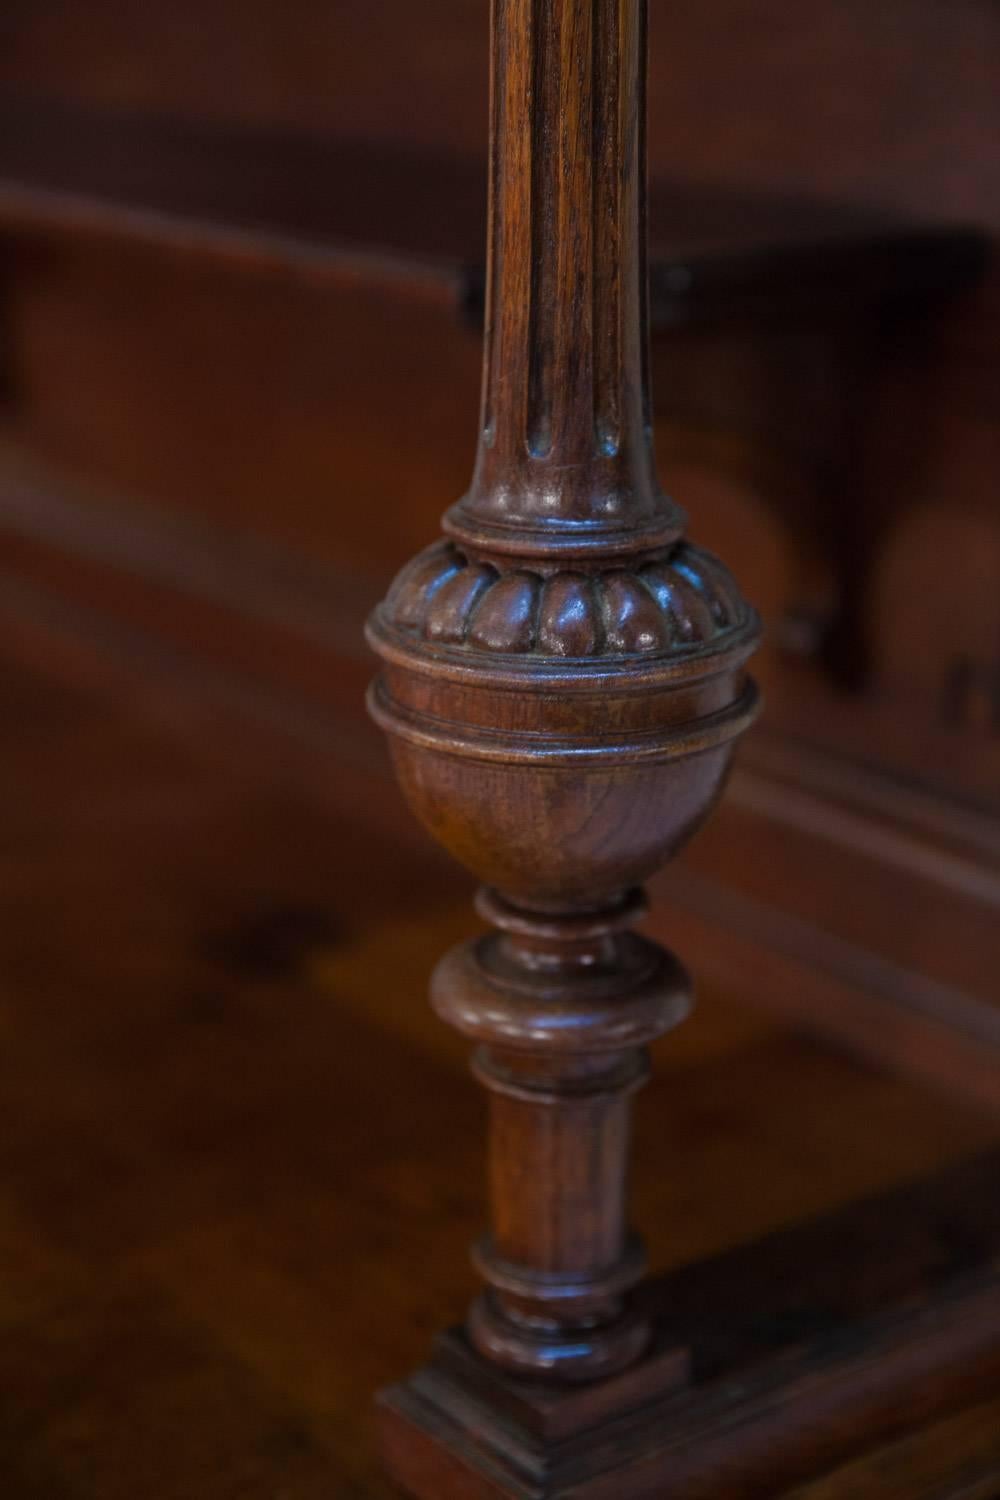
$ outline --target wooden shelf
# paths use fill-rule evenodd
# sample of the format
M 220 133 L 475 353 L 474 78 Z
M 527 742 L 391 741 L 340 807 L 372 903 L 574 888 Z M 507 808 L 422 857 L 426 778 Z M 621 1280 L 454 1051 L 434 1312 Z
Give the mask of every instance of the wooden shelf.
M 0 231 L 15 235 L 114 238 L 236 261 L 261 271 L 280 269 L 324 277 L 363 272 L 401 276 L 452 291 L 473 319 L 479 320 L 486 201 L 485 160 L 410 151 L 401 146 L 249 128 L 232 129 L 146 115 L 99 113 L 8 100 L 0 109 Z M 911 224 L 872 210 L 711 188 L 660 179 L 654 174 L 650 211 L 652 242 L 651 286 L 654 326 L 662 328 L 697 319 L 772 310 L 777 301 L 813 316 L 824 309 L 902 294 L 924 296 L 948 293 L 970 282 L 985 263 L 984 237 L 963 227 Z

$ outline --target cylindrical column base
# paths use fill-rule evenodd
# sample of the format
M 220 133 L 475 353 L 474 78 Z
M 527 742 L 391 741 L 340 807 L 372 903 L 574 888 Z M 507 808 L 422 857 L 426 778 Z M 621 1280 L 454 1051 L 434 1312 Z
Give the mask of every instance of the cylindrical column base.
M 434 1000 L 439 1013 L 481 1044 L 472 1067 L 490 1094 L 491 1235 L 475 1249 L 474 1260 L 489 1288 L 471 1309 L 467 1328 L 474 1346 L 486 1357 L 517 1374 L 588 1382 L 616 1373 L 638 1359 L 648 1343 L 649 1329 L 629 1308 L 628 1294 L 646 1268 L 642 1245 L 628 1230 L 627 1189 L 631 1096 L 649 1074 L 645 1045 L 683 1017 L 689 1008 L 688 977 L 670 954 L 622 929 L 642 911 L 641 899 L 633 892 L 606 910 L 562 915 L 531 913 L 490 893 L 480 904 L 502 933 L 458 948 L 444 960 L 434 979 Z
M 534 1376 L 549 1375 L 581 1382 L 602 1378 L 627 1367 L 645 1351 L 651 1333 L 648 1324 L 629 1310 L 626 1294 L 645 1272 L 646 1260 L 640 1239 L 632 1235 L 617 1263 L 591 1275 L 536 1271 L 501 1260 L 491 1240 L 482 1241 L 474 1250 L 472 1258 L 490 1287 L 471 1307 L 467 1326 L 472 1343 L 487 1357 L 514 1372 Z

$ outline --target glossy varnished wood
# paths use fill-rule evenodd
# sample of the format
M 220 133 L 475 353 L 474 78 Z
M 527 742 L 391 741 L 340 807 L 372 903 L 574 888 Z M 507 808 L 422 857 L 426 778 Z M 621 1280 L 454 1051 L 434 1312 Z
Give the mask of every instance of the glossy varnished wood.
M 229 710 L 257 725 L 285 729 L 273 768 L 246 788 L 247 802 L 268 807 L 270 777 L 286 788 L 322 747 L 322 774 L 353 778 L 351 815 L 322 825 L 353 852 L 366 828 L 367 757 L 372 753 L 345 711 L 362 673 L 346 647 L 333 670 L 321 651 L 302 648 L 326 627 L 322 592 L 345 608 L 336 628 L 344 641 L 368 585 L 350 576 L 359 557 L 375 568 L 396 562 L 432 533 L 432 511 L 457 493 L 466 460 L 460 433 L 472 448 L 472 363 L 476 358 L 467 330 L 456 325 L 453 312 L 474 309 L 477 282 L 465 269 L 431 272 L 408 257 L 348 252 L 327 239 L 337 226 L 364 239 L 372 231 L 422 240 L 436 254 L 454 255 L 453 235 L 478 189 L 479 160 L 453 163 L 450 131 L 463 150 L 478 149 L 486 9 L 450 0 L 418 8 L 362 7 L 289 8 L 286 21 L 251 2 L 235 17 L 226 1 L 170 8 L 170 23 L 105 0 L 87 8 L 85 26 L 68 4 L 16 6 L 1 69 L 20 88 L 42 73 L 43 106 L 34 115 L 50 125 L 50 177 L 32 147 L 20 155 L 30 169 L 0 195 L 0 218 L 17 236 L 17 254 L 5 253 L 4 311 L 9 323 L 2 383 L 7 421 L 20 442 L 56 450 L 82 473 L 111 477 L 135 494 L 324 551 L 336 575 L 287 576 L 280 591 L 241 592 L 240 563 L 247 560 L 223 528 L 194 538 L 186 562 L 159 518 L 139 515 L 130 540 L 145 550 L 138 570 L 115 525 L 101 530 L 86 486 L 59 488 L 62 513 L 72 515 L 54 550 L 45 520 L 30 501 L 20 513 L 39 546 L 4 534 L 4 618 L 17 605 L 65 634 L 55 653 L 92 685 L 87 640 L 142 669 L 121 672 L 117 690 L 137 697 L 148 734 L 127 732 L 121 778 L 153 803 L 170 778 L 141 783 L 156 758 L 149 740 L 198 722 L 205 743 L 179 757 L 188 767 L 212 755 L 246 770 L 248 738 L 225 725 Z M 720 242 L 707 254 L 667 262 L 654 280 L 654 310 L 670 326 L 694 320 L 706 348 L 682 336 L 670 378 L 671 443 L 761 489 L 773 516 L 761 514 L 738 550 L 721 524 L 713 534 L 769 606 L 776 597 L 756 584 L 754 556 L 772 544 L 775 514 L 802 553 L 787 580 L 792 623 L 809 639 L 800 672 L 782 672 L 779 707 L 788 726 L 800 725 L 813 747 L 778 744 L 777 772 L 766 751 L 738 778 L 735 800 L 659 890 L 657 929 L 711 980 L 861 1043 L 871 1054 L 898 1059 L 972 1098 L 997 1095 L 990 1053 L 994 875 L 987 810 L 935 804 L 931 795 L 915 810 L 909 787 L 825 754 L 840 744 L 866 763 L 875 752 L 954 793 L 975 783 L 991 798 L 997 787 L 989 718 L 993 613 L 984 561 L 991 542 L 985 510 L 977 523 L 966 511 L 993 472 L 984 441 L 995 414 L 988 408 L 990 303 L 973 303 L 958 333 L 968 346 L 957 368 L 940 369 L 941 347 L 923 357 L 931 401 L 884 390 L 882 361 L 917 351 L 912 308 L 900 315 L 900 297 L 913 281 L 923 288 L 920 236 L 860 243 L 857 259 L 851 250 L 855 222 L 865 236 L 893 217 L 843 207 L 815 217 L 826 247 L 774 254 L 769 233 L 761 257 L 740 238 L 757 208 L 810 220 L 810 202 L 787 203 L 774 189 L 798 186 L 829 200 L 858 194 L 933 216 L 976 213 L 983 167 L 975 142 L 989 133 L 992 113 L 972 100 L 986 77 L 993 20 L 917 0 L 902 14 L 814 5 L 794 15 L 779 4 L 744 26 L 739 4 L 671 17 L 669 39 L 662 33 L 659 89 L 661 161 L 684 142 L 684 172 L 722 183 L 767 185 L 746 203 L 726 191 Z M 739 1067 L 699 1076 L 701 1110 L 640 1094 L 639 1216 L 658 1266 L 666 1257 L 712 1253 L 718 1216 L 718 1163 L 738 1154 L 723 1183 L 738 1208 L 743 1234 L 770 1228 L 774 1193 L 799 1216 L 819 1207 L 840 1176 L 803 1137 L 820 1140 L 825 1116 L 850 1102 L 872 1127 L 871 1136 L 836 1134 L 864 1182 L 886 1134 L 909 1129 L 920 1135 L 914 1110 L 903 1124 L 884 1080 L 852 1072 L 843 1094 L 822 1085 L 830 1058 L 798 1044 L 776 1049 L 741 1047 Z M 180 1494 L 201 1493 L 204 1468 L 241 1494 L 257 1485 L 307 1488 L 308 1475 L 293 1463 L 292 1444 L 274 1440 L 268 1458 L 235 1458 L 235 1433 L 255 1452 L 264 1400 L 244 1424 L 227 1421 L 227 1394 L 242 1387 L 231 1365 L 227 1383 L 204 1403 L 213 1431 L 184 1441 L 158 1352 L 176 1350 L 172 1339 L 143 1338 L 159 1321 L 136 1315 L 141 1288 L 123 1317 L 106 1319 L 111 1336 L 103 1341 L 101 1300 L 93 1318 L 81 1314 L 65 1364 L 58 1356 L 68 1308 L 81 1307 L 80 1286 L 64 1283 L 50 1338 L 19 1326 L 13 1356 L 21 1383 L 4 1409 L 27 1411 L 31 1433 L 44 1433 L 11 1453 L 14 1485 L 45 1497 L 92 1482 L 102 1494 L 120 1483 L 143 1495 L 160 1483 Z M 177 892 L 166 886 L 151 897 L 147 922 L 126 879 L 114 918 L 94 922 L 93 871 L 67 890 L 52 873 L 74 834 L 89 857 L 95 844 L 91 809 L 98 781 L 85 784 L 83 823 L 62 802 L 57 776 L 44 797 L 66 815 L 56 858 L 31 882 L 32 859 L 42 862 L 41 799 L 24 792 L 26 865 L 10 877 L 28 893 L 10 921 L 27 935 L 36 916 L 31 896 L 66 943 L 63 994 L 77 991 L 107 1020 L 106 1035 L 131 1036 L 121 1008 L 101 1010 L 98 979 L 114 986 L 115 965 L 85 955 L 87 922 L 77 933 L 62 908 L 77 903 L 110 953 L 120 950 L 130 911 L 146 937 L 147 970 L 137 960 L 131 986 L 137 991 L 157 966 L 155 936 Z M 453 610 L 445 630 L 474 631 L 495 652 L 500 641 L 567 643 L 566 597 L 579 609 L 573 630 L 595 650 L 607 606 L 649 587 L 643 564 L 622 588 L 583 588 L 544 571 L 491 591 L 488 609 L 477 624 Z M 932 1486 L 934 1496 L 990 1492 L 989 1405 L 892 1443 L 883 1482 L 909 1495 Z M 206 944 L 218 963 L 276 975 L 291 954 L 316 941 L 326 970 L 334 935 L 324 926 L 323 894 L 313 910 L 267 910 L 236 933 L 223 920 Z M 381 1015 L 371 979 L 398 999 L 400 962 L 429 968 L 434 953 L 462 934 L 458 909 L 441 930 L 422 911 L 431 937 L 427 950 L 406 938 L 405 918 L 379 926 L 379 951 L 358 939 L 355 956 L 367 973 L 358 1004 Z M 219 1234 L 210 1289 L 195 1303 L 216 1328 L 216 1311 L 239 1300 L 242 1328 L 234 1316 L 228 1338 L 242 1349 L 260 1302 L 259 1255 L 249 1213 L 238 1236 L 240 1256 L 221 1269 L 231 1222 Z M 839 680 L 858 680 L 856 661 L 891 668 L 889 681 L 845 705 L 822 692 L 811 662 L 833 663 L 827 645 L 832 607 L 824 574 L 813 579 L 817 541 L 837 549 L 833 594 L 853 594 Z M 79 1093 L 106 1088 L 132 1106 L 124 1053 L 146 1066 L 151 1048 L 123 1047 L 122 1070 L 86 1076 L 67 1067 L 57 1026 L 12 1060 L 26 1077 L 42 1078 L 44 1053 L 57 1058 L 85 1166 L 94 1151 Z M 106 1407 L 125 1404 L 137 1436 L 126 1456 L 120 1426 L 73 1405 L 75 1391 L 94 1389 L 93 1366 L 123 1371 Z M 272 1339 L 278 1352 L 264 1383 L 287 1390 L 289 1367 L 315 1347 L 303 1334 L 296 1293 L 284 1297 L 270 1330 L 283 1319 L 299 1344 Z M 371 1477 L 339 1453 L 353 1442 L 359 1407 L 350 1407 L 324 1460 L 335 1490 L 353 1492 Z M 21 708 L 47 701 L 53 742 L 76 754 L 72 717 L 60 721 L 59 694 L 28 688 L 12 669 L 14 720 Z M 183 865 L 183 827 L 176 845 L 157 841 L 155 816 L 135 843 L 113 841 L 123 868 L 160 856 Z M 854 1495 L 880 1487 L 880 1459 L 841 1462 L 819 1485 Z M 856 483 L 865 447 L 855 439 L 858 415 L 886 438 L 881 482 Z M 196 1360 L 177 1359 L 176 1409 L 184 1412 L 184 1435 L 198 1432 Z M 844 386 L 842 444 L 816 419 L 815 394 L 825 379 Z M 662 1171 L 665 1131 L 697 1141 L 698 1177 Z M 251 114 L 263 102 L 244 69 L 262 60 L 265 129 L 207 127 L 204 115 Z M 96 1157 L 131 1183 L 117 1138 L 133 1142 L 135 1112 L 100 1117 L 115 1145 Z M 621 1140 L 621 1105 L 603 1107 L 591 1098 L 583 1140 Z M 48 1216 L 69 1243 L 84 1215 L 55 1167 L 41 1175 L 69 1206 Z M 287 873 L 276 832 L 235 840 L 243 858 Z M 414 1075 L 424 1046 L 438 1055 L 417 1005 L 407 1019 L 389 998 L 393 1025 L 413 1044 Z M 460 1312 L 465 1273 L 458 1253 L 445 1269 L 457 1300 L 441 1290 L 433 1321 L 443 1323 Z M 155 1223 L 169 1221 L 180 1244 L 189 1244 L 191 1200 L 181 1194 L 182 1213 L 136 1201 Z M 671 1034 L 659 1066 L 672 1087 L 697 1019 Z M 98 95 L 113 108 L 56 115 L 50 94 Z M 123 1197 L 108 1193 L 108 1171 L 91 1173 L 97 1212 L 112 1223 Z M 452 900 L 440 866 L 400 860 L 400 878 L 441 882 L 442 902 Z M 313 1219 L 290 1213 L 288 1248 L 274 1262 L 303 1265 L 293 1234 L 316 1231 Z M 202 867 L 221 823 L 189 811 Z M 608 1385 L 585 1388 L 571 1403 L 545 1402 L 567 1415 L 609 1399 Z M 339 180 L 337 141 L 374 128 L 382 144 L 358 144 Z M 674 212 L 699 218 L 704 193 L 672 191 L 662 200 Z M 231 1052 L 213 1054 L 214 1086 L 239 1093 Z M 850 76 L 854 106 L 830 113 L 826 81 Z M 25 991 L 36 1010 L 53 1004 L 44 961 L 37 985 L 24 966 Z M 311 812 L 272 820 L 309 851 Z M 373 824 L 396 851 L 402 846 L 392 815 L 381 822 L 382 789 L 373 791 Z M 388 1378 L 421 1352 L 403 1347 L 361 1378 Z M 357 856 L 388 907 L 396 900 L 391 874 Z M 158 672 L 186 677 L 185 694 L 166 702 L 151 680 Z M 195 126 L 134 112 L 135 104 L 184 113 L 195 96 Z M 953 240 L 930 236 L 927 287 L 935 285 L 940 254 Z M 771 446 L 808 472 L 784 488 L 789 473 L 775 469 Z M 120 1349 L 139 1328 L 146 1379 Z M 543 1146 L 555 1137 L 551 1105 L 532 1123 Z M 780 1158 L 794 1178 L 795 1192 L 777 1188 L 769 1163 Z M 317 1045 L 348 1048 L 348 1030 L 313 1033 Z M 892 689 L 917 684 L 917 702 L 897 713 Z M 19 1270 L 45 1260 L 36 1242 L 22 1240 Z M 827 324 L 844 359 L 825 377 Z M 248 876 L 236 859 L 217 890 L 235 890 Z M 388 1273 L 382 1291 L 372 1283 L 368 1299 L 401 1304 Z M 45 1156 L 40 1087 L 38 1118 L 25 1135 Z M 497 1115 L 525 1113 L 523 1100 L 497 1095 Z M 538 1185 L 510 1172 L 505 1201 Z M 322 120 L 334 122 L 335 139 L 319 145 L 309 132 Z M 247 1130 L 266 1177 L 269 1156 L 251 1120 Z M 729 430 L 749 413 L 752 453 Z M 486 1211 L 471 1212 L 453 1229 L 469 1238 Z M 43 785 L 54 754 L 32 769 L 24 785 Z M 331 1176 L 337 1192 L 348 1182 L 345 1147 Z M 266 1087 L 258 1106 L 262 1116 L 286 1096 Z M 120 726 L 110 695 L 98 694 L 99 714 Z M 385 1085 L 402 1094 L 405 1068 L 387 1069 Z M 827 254 L 829 237 L 847 229 L 846 253 Z M 798 129 L 807 98 L 822 129 Z M 891 122 L 890 141 L 872 141 L 873 121 Z M 479 260 L 479 232 L 454 242 Z M 261 1211 L 281 1215 L 286 1205 L 265 1191 Z M 604 951 L 625 955 L 620 934 L 604 934 Z M 746 1142 L 733 1142 L 724 1118 L 734 1112 Z M 112 824 L 131 794 L 121 790 L 108 807 Z M 816 343 L 800 338 L 803 322 L 825 329 Z M 347 1340 L 330 1339 L 331 1352 L 349 1364 Z M 129 1402 L 133 1389 L 151 1391 L 150 1409 Z M 431 1188 L 414 1183 L 403 1203 L 421 1201 Z M 172 1296 L 198 1255 L 173 1272 Z M 359 1052 L 366 1069 L 377 1066 L 379 1047 Z M 479 1123 L 472 1115 L 453 1115 L 472 1137 Z M 213 907 L 210 880 L 190 887 Z M 357 1188 L 364 1227 L 372 1192 Z M 719 49 L 732 25 L 744 45 Z M 676 1373 L 685 1364 L 672 1344 L 667 1364 Z M 723 320 L 734 333 L 723 346 L 714 342 Z M 17 157 L 23 142 L 5 141 L 0 154 Z M 16 1163 L 11 1175 L 20 1194 L 27 1173 Z M 115 740 L 93 734 L 101 759 Z M 406 138 L 403 151 L 385 144 L 394 130 Z M 67 191 L 67 174 L 83 187 L 82 201 Z M 413 138 L 428 146 L 427 158 L 410 155 Z M 375 502 L 383 511 L 377 535 L 369 523 Z M 275 133 L 276 117 L 305 130 Z M 420 188 L 433 174 L 433 210 Z M 474 1182 L 471 1146 L 460 1166 Z M 346 1114 L 341 1129 L 347 1142 L 357 1133 Z M 315 184 L 338 182 L 339 192 L 317 193 Z M 524 932 L 501 939 L 522 951 Z M 332 1070 L 331 1088 L 343 1087 L 342 1069 Z M 359 1090 L 348 1096 L 359 1113 L 365 1102 Z M 32 633 L 15 623 L 18 646 Z M 995 220 L 994 197 L 979 204 Z M 322 1315 L 315 1317 L 317 1335 L 328 1335 Z M 42 938 L 29 951 L 49 957 Z
M 857 702 L 850 713 L 854 754 L 848 757 L 801 738 L 809 721 L 830 724 L 825 690 L 803 667 L 794 677 L 798 736 L 783 735 L 771 688 L 768 713 L 750 735 L 721 809 L 675 865 L 656 880 L 653 919 L 655 935 L 675 945 L 701 980 L 745 987 L 747 997 L 927 1080 L 990 1104 L 1000 1098 L 999 1035 L 994 977 L 1000 957 L 997 817 L 986 800 L 970 806 L 858 759 L 865 749 L 906 756 L 913 774 L 948 765 L 954 737 L 942 732 L 922 739 Z M 362 714 L 369 659 L 360 638 L 361 619 L 378 596 L 378 582 L 247 539 L 235 550 L 226 530 L 146 509 L 79 487 L 64 471 L 24 465 L 5 449 L 2 504 L 6 587 L 50 610 L 58 597 L 78 610 L 77 630 L 131 636 L 228 701 L 237 697 L 262 720 L 286 717 L 302 726 L 302 694 L 310 703 L 312 740 L 347 748 L 360 766 L 377 758 L 378 733 Z M 988 751 L 978 770 L 985 789 L 991 778 Z
M 1000 1157 L 992 1156 L 693 1265 L 647 1285 L 643 1296 L 658 1332 L 645 1381 L 643 1367 L 575 1394 L 490 1377 L 457 1332 L 443 1340 L 425 1373 L 383 1397 L 389 1457 L 411 1487 L 499 1500 L 509 1496 L 673 1496 L 688 1500 L 747 1500 L 779 1493 L 786 1484 L 904 1432 L 915 1432 L 971 1399 L 995 1392 L 1000 1378 L 1000 1289 L 990 1269 L 1000 1237 L 996 1190 L 1000 1177 Z M 669 1360 L 679 1340 L 693 1354 L 690 1387 L 651 1401 L 654 1362 Z M 952 1452 L 945 1475 L 961 1483 Z
M 414 148 L 408 138 L 386 140 L 198 120 L 147 112 L 35 101 L 0 95 L 0 231 L 9 236 L 27 268 L 40 245 L 133 244 L 167 257 L 214 262 L 237 274 L 285 275 L 331 295 L 339 285 L 380 275 L 420 296 L 440 295 L 480 331 L 486 247 L 487 155 L 466 157 L 442 146 Z M 970 229 L 919 224 L 877 208 L 831 205 L 796 196 L 713 188 L 662 176 L 655 163 L 650 198 L 652 324 L 660 330 L 740 312 L 759 315 L 775 301 L 816 316 L 832 304 L 877 302 L 886 296 L 953 293 L 977 277 L 986 249 L 983 237 Z M 331 192 L 317 193 L 316 182 L 330 183 Z
M 689 837 L 720 794 L 735 739 L 755 715 L 756 693 L 743 668 L 759 634 L 756 617 L 721 562 L 683 539 L 684 513 L 659 489 L 653 452 L 647 351 L 645 145 L 645 0 L 498 0 L 492 11 L 491 152 L 485 348 L 477 461 L 469 490 L 443 518 L 447 538 L 404 569 L 370 622 L 369 639 L 384 661 L 370 704 L 391 739 L 395 768 L 411 805 L 439 840 L 485 883 L 479 907 L 499 933 L 444 958 L 431 986 L 437 1011 L 478 1044 L 473 1068 L 490 1093 L 491 1224 L 475 1255 L 488 1288 L 469 1313 L 469 1336 L 484 1357 L 525 1376 L 587 1381 L 616 1374 L 641 1358 L 652 1332 L 628 1302 L 646 1262 L 627 1205 L 630 1098 L 649 1072 L 644 1049 L 687 1014 L 690 982 L 677 960 L 629 930 L 644 909 L 639 886 Z
M 677 959 L 629 931 L 641 912 L 641 883 L 685 843 L 719 799 L 736 738 L 754 718 L 757 694 L 744 669 L 759 636 L 756 617 L 719 561 L 684 540 L 685 515 L 658 487 L 653 450 L 647 350 L 645 147 L 646 6 L 643 0 L 494 0 L 491 12 L 491 168 L 482 407 L 476 465 L 469 491 L 444 516 L 446 538 L 404 569 L 368 626 L 383 665 L 369 698 L 410 804 L 437 839 L 484 882 L 479 909 L 498 931 L 447 954 L 431 982 L 437 1012 L 477 1043 L 473 1069 L 490 1094 L 490 1228 L 473 1255 L 487 1288 L 470 1309 L 463 1334 L 383 1401 L 383 1446 L 389 1470 L 413 1495 L 464 1500 L 753 1495 L 894 1430 L 902 1416 L 937 1415 L 918 1398 L 931 1371 L 957 1400 L 995 1379 L 1000 1296 L 990 1270 L 964 1301 L 936 1289 L 920 1312 L 843 1310 L 844 1329 L 865 1351 L 782 1350 L 761 1372 L 724 1369 L 706 1389 L 685 1392 L 695 1334 L 679 1336 L 670 1309 L 635 1291 L 645 1264 L 628 1208 L 629 1097 L 647 1078 L 647 1046 L 686 1016 L 691 985 Z M 861 633 L 844 618 L 831 667 L 864 678 Z M 842 522 L 829 544 L 849 565 L 853 536 Z M 558 1381 L 557 1394 L 532 1398 L 530 1386 Z
M 335 737 L 309 738 L 288 706 L 268 716 L 129 634 L 109 632 L 49 594 L 0 598 L 0 736 L 6 787 L 0 878 L 2 1026 L 0 1461 L 6 1492 L 18 1500 L 230 1500 L 343 1496 L 387 1500 L 396 1491 L 379 1476 L 370 1393 L 422 1359 L 474 1289 L 464 1247 L 482 1223 L 481 1108 L 465 1072 L 465 1044 L 426 1007 L 423 974 L 469 924 L 464 882 L 400 817 L 380 777 L 339 756 Z M 659 1273 L 962 1163 L 1000 1146 L 996 1120 L 807 1039 L 712 987 L 690 1020 L 657 1048 L 655 1077 L 639 1097 L 635 1201 Z M 934 1423 L 935 1473 L 985 1465 L 991 1430 L 976 1412 Z M 950 1212 L 937 1239 L 897 1221 L 900 1236 L 921 1247 L 917 1271 L 946 1270 L 975 1246 Z M 748 1271 L 711 1327 L 767 1336 L 739 1289 L 755 1285 Z M 865 1491 L 853 1488 L 861 1461 L 820 1495 L 898 1497 L 869 1459 Z M 812 1321 L 780 1320 L 773 1330 L 823 1335 L 815 1317 L 857 1288 L 811 1294 Z M 706 1328 L 701 1272 L 688 1271 L 690 1325 Z M 906 1451 L 883 1460 L 899 1473 Z

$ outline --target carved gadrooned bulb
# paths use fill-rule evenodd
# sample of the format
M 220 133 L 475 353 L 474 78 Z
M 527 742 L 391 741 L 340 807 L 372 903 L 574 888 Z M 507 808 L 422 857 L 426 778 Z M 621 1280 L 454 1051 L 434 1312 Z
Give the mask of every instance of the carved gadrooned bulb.
M 685 542 L 665 554 L 634 566 L 613 568 L 595 573 L 513 567 L 503 571 L 490 562 L 476 560 L 445 540 L 425 550 L 397 577 L 386 603 L 386 617 L 396 628 L 432 643 L 487 652 L 560 658 L 648 655 L 702 647 L 740 629 L 747 622 L 747 609 L 731 574 L 713 554 Z
M 757 697 L 743 667 L 757 639 L 758 621 L 719 559 L 687 542 L 624 566 L 588 573 L 475 560 L 447 541 L 432 546 L 403 570 L 369 625 L 370 639 L 386 665 L 371 697 L 374 716 L 390 732 L 396 769 L 411 805 L 436 838 L 481 879 L 527 905 L 553 909 L 581 901 L 597 904 L 646 879 L 696 828 L 720 791 L 733 741 L 753 716 Z

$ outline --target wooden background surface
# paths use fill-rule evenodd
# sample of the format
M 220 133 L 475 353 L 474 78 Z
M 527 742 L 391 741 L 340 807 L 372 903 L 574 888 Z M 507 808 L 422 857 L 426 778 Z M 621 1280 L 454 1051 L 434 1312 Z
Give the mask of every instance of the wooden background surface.
M 194 678 L 171 688 L 161 659 L 142 650 L 112 649 L 73 615 L 25 617 L 3 602 L 4 838 L 0 860 L 1 1078 L 0 1466 L 6 1493 L 21 1500 L 152 1500 L 389 1497 L 377 1470 L 371 1431 L 371 1392 L 424 1358 L 433 1331 L 458 1317 L 475 1283 L 465 1246 L 482 1225 L 482 1118 L 461 1042 L 428 1011 L 425 975 L 442 948 L 471 928 L 465 882 L 425 847 L 378 773 L 360 770 L 316 717 L 269 727 Z M 702 985 L 696 1014 L 656 1050 L 654 1081 L 639 1098 L 634 1204 L 660 1271 L 996 1148 L 997 1117 L 854 1059 L 749 1005 L 737 990 Z M 996 1410 L 957 1418 L 874 1466 L 933 1472 L 934 1454 L 962 1452 L 968 1470 L 998 1460 Z M 842 1494 L 901 1494 L 861 1475 Z
M 485 190 L 486 4 L 183 3 L 164 7 L 13 0 L 0 17 L 0 907 L 1 1245 L 0 1474 L 16 1500 L 381 1495 L 367 1427 L 371 1390 L 422 1359 L 431 1330 L 458 1315 L 473 1284 L 464 1246 L 481 1222 L 481 1120 L 460 1044 L 428 1016 L 423 993 L 431 960 L 472 926 L 466 883 L 411 828 L 363 715 L 363 615 L 469 480 L 478 382 L 475 252 Z M 664 310 L 654 345 L 657 435 L 666 483 L 693 515 L 695 536 L 726 553 L 770 627 L 760 667 L 769 701 L 716 822 L 657 888 L 654 927 L 697 971 L 701 1008 L 657 1055 L 657 1082 L 640 1100 L 636 1207 L 661 1268 L 979 1152 L 996 1142 L 1000 872 L 1000 577 L 997 223 L 1000 13 L 990 0 L 667 5 L 653 1 L 650 147 Z M 866 1495 L 965 1443 L 974 1498 L 998 1427 L 996 1411 L 974 1414 L 879 1463 L 886 1483 L 860 1470 L 809 1493 Z M 869 668 L 847 691 L 828 642 L 846 608 Z M 941 225 L 973 230 L 972 260 L 914 248 Z

